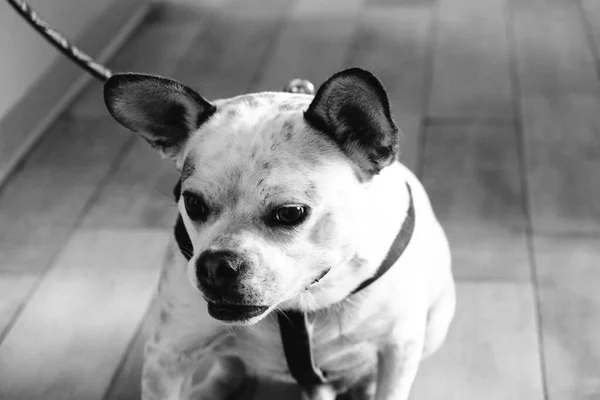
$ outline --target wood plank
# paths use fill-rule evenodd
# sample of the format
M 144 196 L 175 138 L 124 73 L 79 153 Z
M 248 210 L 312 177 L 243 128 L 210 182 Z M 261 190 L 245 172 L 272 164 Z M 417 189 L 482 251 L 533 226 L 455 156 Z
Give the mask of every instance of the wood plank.
M 184 54 L 191 46 L 195 37 L 203 28 L 204 21 L 200 20 L 196 23 L 176 24 L 159 24 L 145 23 L 139 30 L 108 65 L 114 72 L 138 72 L 169 76 L 173 75 L 174 70 Z M 69 109 L 67 114 L 75 118 L 108 116 L 102 93 L 104 83 L 97 81 L 90 84 Z
M 578 0 L 509 0 L 508 4 L 513 7 L 517 9 L 525 9 L 533 10 L 542 8 L 553 9 L 558 9 L 566 7 L 570 7 L 574 8 L 578 7 Z
M 509 126 L 458 125 L 454 126 L 428 126 L 424 153 L 423 182 L 432 200 L 433 206 L 449 236 L 453 257 L 454 270 L 457 277 L 468 279 L 494 279 L 527 281 L 530 276 L 526 237 L 526 219 L 523 208 L 523 197 L 517 152 L 517 140 L 515 130 Z
M 388 93 L 392 108 L 392 114 L 403 134 L 401 142 L 401 161 L 413 171 L 417 171 L 420 158 L 419 151 L 421 118 L 426 86 L 425 77 L 427 52 L 429 45 L 432 16 L 432 7 L 410 7 L 403 4 L 392 8 L 384 7 L 370 7 L 361 13 L 359 27 L 349 57 L 348 64 L 362 67 L 371 71 L 381 80 Z
M 593 35 L 598 39 L 597 23 L 600 10 L 595 2 L 584 1 L 582 15 L 574 2 L 543 9 L 539 5 L 521 12 L 521 29 L 526 33 L 519 60 L 526 68 L 519 68 L 526 95 L 521 104 L 528 171 L 529 193 L 534 234 L 534 254 L 537 264 L 544 357 L 549 399 L 555 400 L 584 400 L 597 398 L 600 393 L 600 380 L 598 376 L 600 352 L 596 337 L 600 327 L 600 297 L 597 289 L 600 278 L 598 272 L 600 219 L 598 161 L 599 104 L 594 60 L 589 45 L 594 43 L 585 37 L 581 17 L 587 18 Z M 551 26 L 545 33 L 537 31 L 536 27 Z M 527 26 L 533 20 L 537 25 Z
M 363 0 L 333 0 L 325 2 L 314 0 L 297 0 L 285 25 L 274 46 L 271 56 L 261 72 L 258 80 L 253 87 L 253 91 L 280 91 L 291 79 L 298 78 L 309 79 L 317 87 L 342 67 L 350 45 L 356 25 L 358 14 L 362 7 Z
M 457 285 L 458 297 L 457 313 L 447 340 L 441 350 L 423 363 L 417 377 L 411 398 L 418 399 L 472 400 L 540 400 L 544 399 L 537 340 L 537 332 L 534 300 L 530 284 L 498 283 L 472 283 L 462 282 Z
M 404 7 L 402 8 L 418 6 L 416 7 L 429 6 L 433 6 L 436 4 L 436 0 L 404 0 L 400 2 L 397 0 L 367 0 L 367 5 L 374 8 L 377 7 L 391 7 L 389 8 Z
M 598 139 L 600 132 L 600 101 L 598 95 L 573 94 L 553 97 L 534 97 L 524 98 L 522 102 L 523 124 L 526 151 L 532 218 L 535 231 L 549 233 L 600 233 L 600 157 L 600 143 Z
M 597 76 L 598 75 L 600 79 L 600 3 L 595 0 L 582 0 L 581 5 L 583 13 L 583 18 L 585 18 L 587 24 L 586 27 L 592 35 L 591 39 L 592 52 L 595 58 Z
M 105 400 L 128 400 L 141 398 L 141 385 L 144 349 L 146 341 L 150 336 L 156 320 L 153 308 L 157 305 L 154 301 L 148 308 L 149 312 L 144 317 L 140 328 L 135 335 L 131 344 L 125 355 L 123 362 L 115 374 L 115 378 L 106 394 L 103 398 Z
M 122 161 L 115 169 L 114 173 L 98 194 L 93 204 L 83 219 L 81 225 L 86 229 L 111 228 L 171 228 L 174 224 L 177 213 L 176 204 L 172 194 L 173 188 L 178 178 L 178 174 L 173 164 L 168 160 L 161 159 L 157 152 L 142 139 L 138 139 L 124 157 Z
M 158 280 L 160 261 L 170 233 L 162 231 L 106 231 L 78 232 L 69 243 L 26 307 L 0 348 L 0 385 L 3 399 L 41 399 L 80 400 L 101 398 L 105 392 L 113 374 L 154 292 L 154 287 Z
M 597 339 L 600 328 L 600 293 L 597 289 L 600 285 L 600 236 L 591 237 L 537 236 L 535 240 L 535 253 L 537 261 L 540 285 L 541 315 L 543 338 L 545 367 L 547 376 L 549 398 L 553 400 L 589 400 L 598 398 L 600 394 L 600 345 Z
M 469 118 L 511 121 L 513 117 L 511 85 L 509 69 L 509 58 L 504 0 L 441 0 L 439 4 L 436 44 L 434 51 L 434 68 L 429 111 L 430 117 L 443 118 Z
M 513 24 L 512 31 L 515 39 L 518 75 L 523 95 L 554 93 L 558 95 L 565 92 L 582 92 L 587 93 L 596 91 L 599 86 L 593 55 L 584 31 L 580 10 L 570 4 L 550 6 L 546 5 L 529 5 L 513 0 L 512 15 Z
M 167 0 L 165 1 L 155 2 L 146 19 L 145 22 L 149 24 L 183 24 L 192 23 L 198 25 L 203 24 L 207 16 L 212 12 L 214 8 L 221 6 L 224 0 L 213 0 L 209 1 L 205 0 L 194 1 L 184 0 L 180 1 L 176 0 Z
M 6 182 L 0 195 L 0 255 L 0 270 L 38 271 L 46 267 L 48 262 L 59 249 L 79 218 L 79 215 L 90 200 L 97 187 L 110 171 L 111 165 L 118 156 L 121 150 L 132 137 L 110 119 L 100 119 L 76 121 L 64 119 L 59 121 L 48 131 L 17 172 Z
M 232 97 L 243 93 L 248 90 L 248 77 L 254 77 L 264 65 L 273 39 L 276 35 L 291 4 L 291 0 L 236 0 L 217 10 L 207 22 L 206 30 L 194 43 L 194 51 L 190 51 L 182 60 L 174 76 L 192 86 L 203 96 L 209 99 Z
M 6 329 L 10 328 L 10 324 L 14 315 L 36 283 L 38 276 L 35 274 L 11 273 L 6 273 L 0 272 L 0 339 L 4 336 Z

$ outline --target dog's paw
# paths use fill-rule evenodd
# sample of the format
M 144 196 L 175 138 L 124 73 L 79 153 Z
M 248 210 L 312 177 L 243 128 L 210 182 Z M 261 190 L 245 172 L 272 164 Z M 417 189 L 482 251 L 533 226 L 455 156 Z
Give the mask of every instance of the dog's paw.
M 195 375 L 192 380 L 192 385 L 189 397 L 190 400 L 226 400 L 240 388 L 246 379 L 247 375 L 245 365 L 240 359 L 233 357 L 216 358 L 207 373 L 201 376 Z

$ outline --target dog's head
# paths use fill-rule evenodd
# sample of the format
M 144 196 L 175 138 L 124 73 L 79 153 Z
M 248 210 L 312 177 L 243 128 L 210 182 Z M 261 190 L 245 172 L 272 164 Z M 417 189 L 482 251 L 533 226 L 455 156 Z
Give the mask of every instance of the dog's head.
M 336 74 L 324 83 L 314 96 L 288 93 L 262 93 L 209 102 L 188 87 L 169 79 L 137 74 L 118 74 L 109 79 L 105 86 L 105 101 L 112 116 L 125 127 L 138 133 L 160 152 L 174 161 L 181 173 L 181 195 L 178 203 L 180 214 L 191 243 L 188 272 L 192 283 L 200 289 L 208 302 L 210 314 L 217 319 L 240 323 L 255 322 L 279 305 L 308 292 L 330 269 L 346 265 L 357 256 L 362 220 L 369 217 L 364 187 L 378 173 L 397 159 L 399 133 L 391 117 L 387 95 L 379 81 L 368 72 L 354 68 Z

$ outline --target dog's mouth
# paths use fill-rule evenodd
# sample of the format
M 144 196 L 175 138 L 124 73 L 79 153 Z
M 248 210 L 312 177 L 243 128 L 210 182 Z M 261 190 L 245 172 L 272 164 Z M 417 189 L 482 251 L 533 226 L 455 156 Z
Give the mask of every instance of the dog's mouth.
M 245 305 L 220 303 L 208 302 L 208 311 L 210 316 L 218 320 L 226 322 L 244 322 L 261 315 L 268 311 L 269 307 L 267 306 Z

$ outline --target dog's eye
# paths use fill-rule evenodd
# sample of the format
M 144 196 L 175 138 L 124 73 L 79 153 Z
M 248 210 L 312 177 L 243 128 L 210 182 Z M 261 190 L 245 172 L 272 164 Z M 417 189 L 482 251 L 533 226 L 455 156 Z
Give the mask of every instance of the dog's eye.
M 274 214 L 274 219 L 277 224 L 284 225 L 297 225 L 304 221 L 307 215 L 307 208 L 303 206 L 297 205 L 287 205 L 289 206 L 284 206 L 277 209 Z
M 188 193 L 183 194 L 184 203 L 188 216 L 193 220 L 203 220 L 207 218 L 208 212 L 208 208 L 202 198 L 196 195 Z

